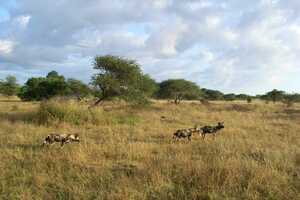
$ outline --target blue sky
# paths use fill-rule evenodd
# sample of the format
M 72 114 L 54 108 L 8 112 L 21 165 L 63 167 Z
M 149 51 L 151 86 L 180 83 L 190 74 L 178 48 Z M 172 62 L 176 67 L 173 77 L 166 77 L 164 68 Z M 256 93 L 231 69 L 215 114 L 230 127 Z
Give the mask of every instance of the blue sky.
M 223 92 L 248 93 L 252 94 L 263 93 L 275 88 L 291 92 L 300 92 L 300 12 L 300 0 L 254 0 L 250 1 L 228 0 L 146 0 L 142 3 L 138 0 L 115 0 L 111 1 L 103 0 L 42 0 L 5 0 L 0 2 L 0 78 L 10 75 L 15 75 L 21 83 L 33 76 L 44 76 L 49 70 L 56 70 L 67 77 L 73 77 L 89 83 L 93 70 L 91 64 L 95 55 L 111 54 L 136 59 L 141 65 L 144 72 L 148 73 L 158 81 L 173 78 L 184 78 L 195 82 L 201 87 L 222 90 Z

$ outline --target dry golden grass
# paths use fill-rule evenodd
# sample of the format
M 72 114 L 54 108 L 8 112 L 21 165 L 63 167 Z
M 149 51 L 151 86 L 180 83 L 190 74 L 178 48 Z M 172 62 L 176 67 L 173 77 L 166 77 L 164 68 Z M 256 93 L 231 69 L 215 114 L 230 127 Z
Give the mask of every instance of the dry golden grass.
M 44 103 L 40 108 L 40 103 L 26 103 L 13 100 L 0 100 L 0 199 L 138 199 L 246 199 L 300 199 L 300 105 L 288 109 L 280 104 L 265 104 L 261 102 L 246 103 L 240 102 L 218 102 L 205 106 L 198 102 L 186 102 L 178 106 L 163 101 L 157 102 L 146 108 L 127 106 L 123 104 L 107 103 L 89 113 L 86 105 L 73 102 L 53 101 Z M 172 134 L 176 129 L 192 127 L 196 125 L 214 124 L 218 121 L 225 121 L 225 127 L 215 141 L 209 135 L 204 141 L 198 136 L 194 136 L 191 142 L 171 142 Z M 53 131 L 65 133 L 74 132 L 81 133 L 81 144 L 70 144 L 61 149 L 58 143 L 46 149 L 40 146 L 45 136 Z M 160 120 L 164 115 L 166 119 Z

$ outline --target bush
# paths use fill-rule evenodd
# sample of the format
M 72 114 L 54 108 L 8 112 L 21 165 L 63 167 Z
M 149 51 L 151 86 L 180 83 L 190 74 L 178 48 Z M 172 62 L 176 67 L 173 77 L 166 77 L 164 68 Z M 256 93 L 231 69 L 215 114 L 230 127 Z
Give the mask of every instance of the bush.
M 124 110 L 120 110 L 113 112 L 105 112 L 105 109 L 88 109 L 88 105 L 79 103 L 75 100 L 66 100 L 61 98 L 57 98 L 41 102 L 38 111 L 35 115 L 34 120 L 39 124 L 44 124 L 49 125 L 61 123 L 67 123 L 75 125 L 79 125 L 83 126 L 86 124 L 103 125 L 103 124 L 107 125 L 120 124 L 134 125 L 140 122 L 139 116 L 131 113 L 127 113 L 126 109 Z M 126 108 L 134 109 L 130 107 Z
M 247 103 L 250 103 L 248 104 L 252 103 L 252 98 L 250 97 L 247 98 Z
M 42 124 L 46 124 L 60 122 L 64 122 L 73 124 L 78 125 L 89 122 L 97 122 L 94 117 L 95 116 L 88 112 L 87 107 L 83 105 L 81 105 L 72 100 L 66 101 L 54 99 L 53 100 L 45 101 L 41 102 L 40 107 L 37 113 L 37 119 L 38 123 Z

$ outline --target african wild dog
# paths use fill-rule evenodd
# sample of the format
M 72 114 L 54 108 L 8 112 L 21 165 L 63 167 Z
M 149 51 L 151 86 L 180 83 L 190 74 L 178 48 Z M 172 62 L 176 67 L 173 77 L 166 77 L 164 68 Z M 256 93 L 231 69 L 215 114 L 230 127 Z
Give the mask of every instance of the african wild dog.
M 176 131 L 173 135 L 173 139 L 176 140 L 178 140 L 182 138 L 185 139 L 183 138 L 188 138 L 189 142 L 191 139 L 192 134 L 198 131 L 200 131 L 196 128 L 190 128 L 188 129 L 180 129 Z
M 225 127 L 224 124 L 224 122 L 218 122 L 217 126 L 207 126 L 201 127 L 199 133 L 201 134 L 202 138 L 203 139 L 204 139 L 206 134 L 213 134 L 215 138 L 217 133 L 217 132 Z
M 65 144 L 72 142 L 78 142 L 80 141 L 79 136 L 78 134 L 49 134 L 45 139 L 43 143 L 43 147 L 45 145 L 50 145 L 56 142 L 60 142 L 62 147 Z

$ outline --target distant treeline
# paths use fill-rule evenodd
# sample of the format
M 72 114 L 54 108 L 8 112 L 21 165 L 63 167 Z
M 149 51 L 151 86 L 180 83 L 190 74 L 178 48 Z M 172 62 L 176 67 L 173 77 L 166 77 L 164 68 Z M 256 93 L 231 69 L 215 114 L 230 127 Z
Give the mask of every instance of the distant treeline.
M 16 95 L 25 101 L 38 101 L 51 98 L 57 96 L 63 96 L 74 97 L 80 100 L 86 97 L 97 97 L 94 106 L 105 100 L 116 98 L 122 99 L 126 101 L 142 104 L 147 103 L 149 98 L 162 99 L 172 99 L 177 105 L 183 100 L 196 100 L 207 101 L 224 100 L 228 101 L 239 100 L 244 100 L 250 103 L 254 99 L 261 99 L 267 102 L 274 102 L 281 101 L 290 105 L 295 102 L 300 102 L 300 94 L 295 93 L 291 94 L 275 89 L 263 95 L 259 95 L 253 96 L 245 94 L 225 94 L 220 91 L 202 88 L 193 82 L 182 79 L 170 79 L 158 83 L 148 75 L 143 73 L 140 66 L 136 61 L 116 56 L 107 55 L 105 56 L 96 56 L 92 67 L 98 72 L 92 76 L 90 84 L 86 84 L 79 80 L 73 79 L 68 79 L 54 71 L 49 72 L 46 77 L 32 77 L 23 85 L 18 85 L 16 77 L 12 76 L 7 76 L 5 80 L 0 80 L 0 94 L 7 96 L 14 96 Z

